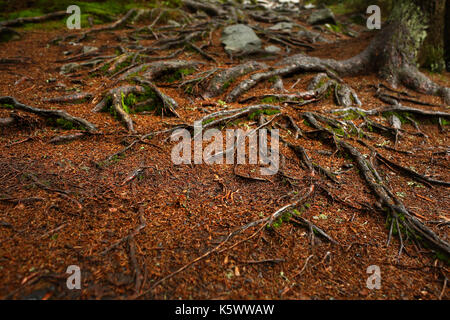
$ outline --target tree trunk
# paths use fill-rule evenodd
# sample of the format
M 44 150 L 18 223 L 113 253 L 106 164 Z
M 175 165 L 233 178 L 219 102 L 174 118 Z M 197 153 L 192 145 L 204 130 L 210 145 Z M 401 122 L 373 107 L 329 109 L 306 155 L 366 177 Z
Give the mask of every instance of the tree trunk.
M 447 70 L 450 71 L 450 0 L 447 0 L 446 3 L 445 20 L 444 41 L 444 52 Z
M 418 63 L 422 66 L 428 68 L 433 71 L 441 72 L 445 69 L 444 52 L 445 25 L 449 20 L 445 20 L 446 8 L 446 2 L 450 3 L 448 0 L 414 0 L 413 2 L 418 6 L 419 6 L 428 26 L 427 31 L 427 35 L 420 50 L 418 57 Z

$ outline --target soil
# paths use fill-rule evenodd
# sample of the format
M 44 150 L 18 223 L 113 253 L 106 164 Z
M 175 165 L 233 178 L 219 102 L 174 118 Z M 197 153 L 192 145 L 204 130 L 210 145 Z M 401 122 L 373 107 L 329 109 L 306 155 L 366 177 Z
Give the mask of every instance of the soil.
M 194 121 L 223 108 L 221 103 L 234 86 L 229 87 L 221 96 L 207 100 L 156 81 L 157 88 L 177 101 L 180 118 L 154 113 L 131 114 L 137 132 L 134 136 L 108 112 L 95 113 L 91 111 L 108 89 L 118 86 L 116 80 L 103 75 L 93 77 L 89 68 L 71 76 L 60 75 L 64 52 L 80 50 L 81 46 L 63 42 L 58 45 L 48 45 L 53 38 L 67 35 L 67 30 L 25 30 L 20 40 L 0 44 L 0 58 L 20 57 L 24 62 L 0 65 L 0 96 L 12 96 L 22 103 L 44 109 L 63 109 L 96 125 L 100 133 L 62 144 L 48 143 L 56 136 L 81 132 L 54 127 L 44 119 L 24 111 L 17 111 L 24 122 L 0 129 L 0 296 L 4 298 L 71 299 L 440 299 L 450 299 L 447 281 L 449 274 L 448 266 L 432 249 L 409 240 L 399 257 L 400 239 L 394 235 L 388 247 L 389 225 L 382 210 L 376 209 L 376 200 L 355 166 L 335 176 L 339 184 L 318 175 L 312 177 L 289 148 L 281 143 L 281 152 L 285 158 L 285 173 L 294 179 L 274 175 L 265 181 L 245 179 L 236 175 L 232 165 L 174 165 L 171 160 L 172 144 L 167 134 L 155 135 L 104 165 L 104 160 L 133 141 L 136 136 L 170 128 L 175 125 Z M 450 181 L 448 125 L 441 130 L 435 121 L 424 119 L 418 125 L 428 138 L 404 133 L 395 149 L 413 152 L 409 154 L 385 149 L 383 145 L 394 147 L 394 140 L 371 131 L 374 140 L 365 140 L 384 156 L 392 161 L 438 180 Z M 450 196 L 448 187 L 435 185 L 428 187 L 378 162 L 377 169 L 387 185 L 414 215 L 443 239 L 449 242 Z M 258 229 L 250 228 L 229 241 L 220 249 L 153 287 L 160 280 L 217 246 L 232 231 L 250 222 L 270 215 L 280 208 L 292 202 L 293 195 L 309 188 L 313 180 L 316 189 L 299 209 L 302 217 L 314 223 L 340 244 L 333 244 L 318 235 L 311 239 L 310 229 L 286 221 L 277 228 L 265 228 L 246 241 Z M 317 43 L 307 54 L 323 58 L 346 59 L 362 51 L 376 33 L 355 27 L 360 33 L 356 39 L 342 34 L 323 33 L 333 43 Z M 304 147 L 314 163 L 335 172 L 354 162 L 325 141 L 301 137 L 296 140 L 282 123 L 279 127 L 283 139 Z M 374 87 L 381 82 L 374 73 L 342 79 L 356 91 L 364 109 L 374 109 L 386 104 L 375 96 Z M 279 103 L 283 114 L 290 115 L 303 131 L 312 131 L 303 120 L 301 112 L 311 111 L 328 115 L 327 111 L 339 108 L 332 96 L 299 108 Z M 114 54 L 118 39 L 129 35 L 130 28 L 100 32 L 85 40 L 81 45 L 105 47 L 104 55 Z M 221 26 L 211 35 L 212 43 L 203 49 L 217 60 L 217 67 L 229 68 L 243 62 L 227 56 L 220 42 Z M 397 88 L 435 106 L 424 106 L 402 101 L 405 106 L 436 111 L 449 111 L 439 97 L 426 96 L 401 87 Z M 315 73 L 301 73 L 283 78 L 284 86 L 289 92 L 304 91 Z M 45 99 L 70 94 L 78 91 L 91 92 L 95 100 L 78 104 L 47 103 Z M 68 265 L 78 265 L 82 273 L 82 290 L 68 290 L 66 285 Z M 215 64 L 194 51 L 184 50 L 176 59 L 203 61 L 197 72 L 209 70 Z M 367 267 L 377 265 L 381 271 L 381 289 L 367 289 Z M 243 97 L 274 92 L 267 80 L 250 89 Z M 450 87 L 450 73 L 426 74 L 436 82 Z M 257 127 L 257 123 L 248 119 L 227 128 Z M 129 174 L 141 167 L 147 168 L 139 178 L 127 181 Z M 351 139 L 347 141 L 370 157 L 371 151 Z M 374 115 L 370 118 L 389 127 L 388 119 Z M 228 108 L 240 108 L 253 103 L 228 103 Z M 8 117 L 12 110 L 0 107 L 0 118 Z M 401 127 L 412 134 L 417 131 L 410 122 Z M 289 55 L 305 51 L 303 47 L 291 47 Z M 253 59 L 273 66 L 279 60 Z M 141 46 L 151 46 L 155 39 L 138 41 Z M 241 165 L 238 171 L 253 172 L 250 165 Z M 159 51 L 156 55 L 167 56 L 176 49 Z M 204 39 L 195 42 L 199 47 L 209 41 Z M 311 26 L 298 21 L 311 31 Z M 264 45 L 272 44 L 263 38 Z

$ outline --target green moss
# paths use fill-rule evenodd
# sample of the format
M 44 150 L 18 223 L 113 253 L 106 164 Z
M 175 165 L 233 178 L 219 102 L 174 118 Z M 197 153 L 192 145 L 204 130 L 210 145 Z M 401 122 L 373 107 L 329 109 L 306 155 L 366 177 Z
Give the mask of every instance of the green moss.
M 347 112 L 346 111 L 346 116 L 342 119 L 347 120 L 353 120 L 357 119 L 361 117 L 363 117 L 365 116 L 361 113 L 360 113 L 352 110 Z
M 286 211 L 276 220 L 271 224 L 269 226 L 269 224 L 265 227 L 269 230 L 274 229 L 276 229 L 282 226 L 283 223 L 288 222 L 289 222 L 293 215 L 293 213 L 288 211 Z
M 334 127 L 336 128 L 331 128 L 331 129 L 334 133 L 342 136 L 346 136 L 346 133 L 344 129 L 340 127 Z
M 275 109 L 265 109 L 263 110 L 258 110 L 254 112 L 249 114 L 248 118 L 250 119 L 248 120 L 255 120 L 258 116 L 262 114 L 267 115 L 274 115 L 280 113 L 280 111 Z
M 268 96 L 269 97 L 265 97 L 262 99 L 261 100 L 262 103 L 266 103 L 266 104 L 278 102 L 278 99 L 276 97 Z
M 4 107 L 8 109 L 14 109 L 14 105 L 8 104 L 3 104 Z
M 122 91 L 121 96 L 121 102 L 123 110 L 127 113 L 130 113 L 130 109 L 129 108 L 125 102 L 125 95 Z
M 61 128 L 67 130 L 78 129 L 82 130 L 85 129 L 85 128 L 72 122 L 62 118 L 48 118 L 47 120 L 47 124 L 51 126 Z

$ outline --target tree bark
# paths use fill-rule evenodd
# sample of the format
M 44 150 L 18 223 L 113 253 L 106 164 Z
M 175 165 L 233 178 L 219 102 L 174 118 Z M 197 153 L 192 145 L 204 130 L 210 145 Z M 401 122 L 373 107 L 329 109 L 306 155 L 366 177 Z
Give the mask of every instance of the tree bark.
M 422 66 L 430 69 L 433 71 L 441 71 L 445 68 L 444 53 L 445 24 L 449 21 L 445 20 L 446 8 L 446 2 L 450 3 L 448 0 L 414 0 L 413 2 L 420 8 L 424 18 L 428 21 L 426 23 L 428 26 L 427 31 L 427 35 L 420 50 L 418 57 L 418 63 Z

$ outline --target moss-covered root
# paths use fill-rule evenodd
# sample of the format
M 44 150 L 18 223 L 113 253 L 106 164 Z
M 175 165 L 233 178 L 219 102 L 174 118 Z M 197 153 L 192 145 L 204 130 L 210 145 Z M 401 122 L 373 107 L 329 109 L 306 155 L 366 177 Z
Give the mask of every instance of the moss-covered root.
M 124 97 L 125 97 L 131 93 L 136 93 L 141 94 L 145 92 L 144 87 L 138 86 L 127 85 L 123 86 L 109 90 L 101 102 L 94 107 L 93 112 L 99 112 L 104 110 L 109 107 L 112 114 L 120 119 L 126 126 L 129 131 L 133 133 L 135 132 L 133 122 L 127 111 L 127 107 L 123 101 Z
M 67 121 L 77 126 L 84 128 L 90 132 L 94 132 L 98 130 L 95 125 L 84 119 L 70 115 L 66 111 L 62 110 L 53 110 L 41 109 L 29 106 L 18 102 L 14 97 L 5 96 L 0 98 L 0 105 L 7 105 L 15 109 L 26 111 L 48 119 L 52 119 L 56 118 L 59 119 L 63 119 L 63 121 Z

